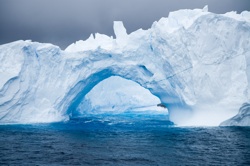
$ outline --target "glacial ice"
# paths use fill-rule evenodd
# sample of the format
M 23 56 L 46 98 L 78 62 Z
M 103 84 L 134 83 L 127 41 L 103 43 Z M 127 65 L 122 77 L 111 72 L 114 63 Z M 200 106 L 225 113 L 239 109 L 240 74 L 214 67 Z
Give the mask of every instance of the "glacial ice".
M 250 78 L 250 12 L 245 11 L 240 14 L 233 12 L 222 14 L 215 14 L 207 11 L 207 7 L 202 9 L 172 11 L 167 18 L 163 18 L 153 24 L 151 28 L 147 30 L 140 29 L 128 35 L 122 22 L 114 22 L 115 38 L 100 34 L 91 35 L 86 41 L 77 41 L 63 50 L 57 46 L 29 41 L 18 41 L 0 46 L 0 123 L 30 123 L 51 122 L 67 120 L 72 113 L 77 109 L 84 98 L 93 87 L 105 79 L 114 76 L 118 76 L 136 82 L 160 99 L 161 103 L 165 104 L 169 111 L 170 120 L 179 125 L 218 125 L 223 121 L 235 116 L 243 103 L 249 102 L 250 98 L 249 86 Z M 250 121 L 248 117 L 245 121 Z
M 220 124 L 220 126 L 250 126 L 250 119 L 249 121 L 250 113 L 250 104 L 248 103 L 244 103 L 240 109 L 238 114 L 230 119 L 225 121 Z

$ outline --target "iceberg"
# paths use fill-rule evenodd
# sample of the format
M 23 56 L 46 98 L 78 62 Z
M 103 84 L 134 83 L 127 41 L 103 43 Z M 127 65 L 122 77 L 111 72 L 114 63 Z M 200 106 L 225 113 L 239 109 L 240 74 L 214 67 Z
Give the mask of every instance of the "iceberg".
M 222 122 L 236 115 L 242 104 L 249 102 L 250 98 L 249 84 L 250 80 L 250 12 L 245 11 L 240 14 L 233 12 L 222 14 L 216 14 L 209 12 L 207 6 L 203 9 L 181 10 L 169 13 L 169 16 L 153 23 L 151 28 L 146 30 L 140 29 L 129 34 L 121 21 L 114 22 L 115 37 L 111 37 L 101 34 L 93 34 L 85 41 L 77 41 L 63 50 L 54 45 L 29 41 L 18 41 L 6 44 L 0 46 L 0 123 L 37 123 L 63 121 L 68 119 L 73 111 L 77 110 L 84 100 L 86 96 L 97 84 L 110 77 L 117 76 L 137 83 L 159 99 L 168 109 L 170 120 L 179 125 L 218 125 Z M 250 119 L 246 117 L 244 123 L 249 120 Z

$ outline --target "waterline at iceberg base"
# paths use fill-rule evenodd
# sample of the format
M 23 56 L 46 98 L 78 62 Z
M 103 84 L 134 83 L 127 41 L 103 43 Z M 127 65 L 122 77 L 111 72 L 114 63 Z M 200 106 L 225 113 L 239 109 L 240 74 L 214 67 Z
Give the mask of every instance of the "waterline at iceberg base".
M 167 18 L 163 18 L 153 24 L 151 28 L 147 30 L 140 29 L 128 35 L 122 22 L 114 22 L 115 38 L 97 33 L 91 36 L 85 41 L 79 41 L 62 50 L 56 45 L 40 43 L 29 41 L 18 41 L 0 46 L 0 123 L 33 123 L 54 122 L 67 120 L 82 102 L 87 94 L 99 83 L 112 76 L 117 76 L 137 83 L 142 87 L 149 90 L 151 94 L 159 98 L 160 102 L 166 106 L 169 113 L 169 119 L 178 125 L 190 126 L 217 126 L 226 119 L 228 125 L 250 125 L 250 119 L 245 112 L 241 116 L 242 111 L 238 112 L 243 103 L 248 103 L 250 98 L 249 90 L 250 72 L 250 12 L 245 11 L 240 14 L 233 12 L 222 14 L 215 14 L 207 11 L 206 6 L 204 9 L 182 10 L 171 12 Z M 235 120 L 234 116 L 239 112 L 236 123 L 231 123 L 229 119 Z

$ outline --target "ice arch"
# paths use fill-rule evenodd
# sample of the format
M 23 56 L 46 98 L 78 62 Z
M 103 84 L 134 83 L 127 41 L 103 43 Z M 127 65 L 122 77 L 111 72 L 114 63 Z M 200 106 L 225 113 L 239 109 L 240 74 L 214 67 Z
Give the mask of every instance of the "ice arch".
M 165 87 L 167 82 L 168 84 L 169 82 L 165 80 L 165 84 L 164 85 L 164 79 L 158 82 L 153 79 L 152 78 L 154 74 L 148 70 L 146 66 L 142 65 L 138 65 L 120 66 L 112 65 L 112 66 L 105 68 L 101 70 L 97 70 L 97 72 L 93 72 L 86 78 L 77 82 L 70 90 L 66 95 L 61 104 L 60 102 L 60 109 L 67 115 L 71 115 L 72 111 L 76 110 L 79 105 L 86 95 L 88 93 L 92 90 L 91 89 L 104 80 L 112 76 L 118 76 L 126 79 L 131 80 L 139 84 L 146 89 L 147 89 L 154 95 L 158 97 L 163 104 L 167 106 L 167 108 L 171 111 L 173 107 L 177 107 L 187 109 L 188 107 L 182 99 L 174 90 L 174 88 L 169 84 L 169 91 L 166 91 Z
M 3 76 L 0 82 L 0 107 L 2 111 L 0 113 L 0 119 L 1 123 L 25 123 L 61 121 L 67 119 L 72 111 L 75 110 L 86 94 L 97 84 L 107 78 L 113 76 L 118 76 L 136 82 L 156 96 L 166 105 L 170 113 L 177 107 L 185 109 L 188 108 L 192 100 L 192 96 L 186 80 L 182 77 L 190 74 L 190 63 L 185 59 L 179 60 L 178 63 L 183 65 L 174 70 L 174 65 L 168 62 L 163 55 L 165 50 L 157 50 L 156 53 L 151 42 L 144 45 L 139 45 L 136 51 L 132 50 L 119 52 L 119 51 L 100 49 L 90 51 L 76 52 L 68 52 L 60 50 L 57 46 L 26 41 L 19 41 L 2 46 L 2 54 L 0 54 L 3 59 L 2 63 L 8 74 Z M 16 63 L 11 63 L 13 58 Z

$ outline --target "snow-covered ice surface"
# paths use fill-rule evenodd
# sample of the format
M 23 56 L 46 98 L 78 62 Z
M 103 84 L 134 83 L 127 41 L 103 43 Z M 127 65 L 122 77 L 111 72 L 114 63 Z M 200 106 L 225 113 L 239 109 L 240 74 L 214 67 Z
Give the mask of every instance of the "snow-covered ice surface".
M 178 125 L 218 125 L 223 121 L 236 115 L 242 104 L 248 102 L 250 98 L 249 86 L 250 76 L 250 12 L 245 11 L 240 14 L 233 12 L 222 14 L 209 13 L 206 6 L 204 9 L 182 10 L 171 12 L 167 18 L 163 18 L 153 24 L 151 28 L 147 30 L 140 29 L 128 35 L 122 22 L 114 22 L 115 38 L 100 34 L 91 35 L 86 41 L 79 41 L 62 50 L 58 46 L 28 41 L 18 41 L 0 46 L 0 123 L 34 123 L 62 121 L 68 119 L 72 112 L 76 110 L 93 87 L 103 80 L 112 76 L 118 76 L 136 82 L 159 98 L 161 102 L 166 105 L 170 114 L 170 119 Z

